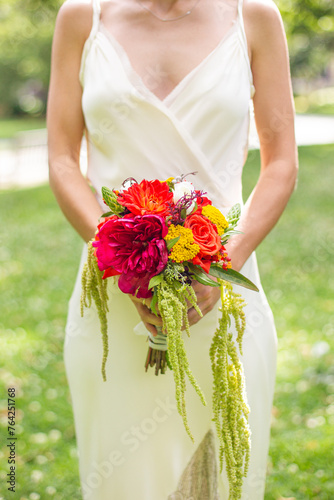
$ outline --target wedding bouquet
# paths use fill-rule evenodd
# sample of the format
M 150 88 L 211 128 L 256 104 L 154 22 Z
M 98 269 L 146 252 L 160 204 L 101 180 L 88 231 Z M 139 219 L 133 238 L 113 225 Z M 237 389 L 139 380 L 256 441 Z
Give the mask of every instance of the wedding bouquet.
M 138 183 L 132 178 L 126 180 L 119 191 L 102 187 L 103 202 L 109 207 L 97 229 L 95 237 L 88 245 L 88 258 L 82 272 L 82 290 L 81 313 L 95 301 L 100 321 L 103 345 L 102 376 L 106 380 L 105 369 L 108 353 L 107 315 L 108 309 L 107 278 L 117 275 L 119 288 L 123 292 L 145 300 L 151 298 L 150 307 L 154 314 L 161 316 L 162 324 L 157 336 L 149 334 L 149 348 L 145 366 L 155 366 L 155 373 L 165 373 L 167 366 L 173 371 L 177 406 L 187 432 L 192 437 L 187 418 L 185 395 L 187 377 L 205 406 L 205 398 L 190 368 L 183 336 L 183 330 L 189 335 L 188 309 L 193 306 L 202 317 L 192 285 L 193 280 L 212 287 L 220 287 L 221 301 L 221 316 L 218 327 L 213 336 L 210 353 L 213 375 L 213 413 L 220 445 L 220 464 L 222 469 L 224 458 L 230 485 L 230 498 L 240 499 L 243 476 L 247 474 L 250 444 L 250 433 L 248 425 L 248 407 L 245 397 L 243 370 L 232 335 L 229 331 L 232 318 L 237 332 L 237 344 L 242 354 L 242 339 L 245 328 L 244 302 L 241 296 L 233 291 L 232 283 L 256 290 L 256 286 L 244 276 L 232 269 L 230 260 L 224 246 L 231 235 L 237 233 L 236 228 L 240 214 L 240 205 L 235 205 L 225 217 L 201 191 L 197 190 L 183 176 L 164 180 L 144 180 Z

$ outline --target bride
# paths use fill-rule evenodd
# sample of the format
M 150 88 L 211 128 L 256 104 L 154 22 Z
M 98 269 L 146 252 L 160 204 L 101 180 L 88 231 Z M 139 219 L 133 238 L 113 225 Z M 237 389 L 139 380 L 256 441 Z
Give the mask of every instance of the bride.
M 60 9 L 55 29 L 48 108 L 50 183 L 62 211 L 86 243 L 94 236 L 99 217 L 106 211 L 100 195 L 102 185 L 117 189 L 126 177 L 160 179 L 198 171 L 192 181 L 197 189 L 205 190 L 212 201 L 224 213 L 237 202 L 242 203 L 241 175 L 247 152 L 250 102 L 253 98 L 256 124 L 260 140 L 261 172 L 253 192 L 243 207 L 239 228 L 242 233 L 231 238 L 227 248 L 234 269 L 239 270 L 258 285 L 260 293 L 240 290 L 246 301 L 247 330 L 244 339 L 243 362 L 252 436 L 250 466 L 243 488 L 243 500 L 259 500 L 264 498 L 266 463 L 269 445 L 270 415 L 274 389 L 276 357 L 276 334 L 271 312 L 260 282 L 254 250 L 274 226 L 282 213 L 294 188 L 297 169 L 293 106 L 286 41 L 279 12 L 271 0 L 67 0 Z M 143 361 L 147 347 L 144 334 L 162 324 L 143 301 L 121 293 L 116 286 L 109 284 L 110 310 L 108 319 L 110 354 L 107 370 L 107 382 L 103 382 L 100 374 L 101 348 L 98 317 L 95 308 L 80 317 L 80 276 L 88 249 L 84 242 L 79 271 L 69 306 L 64 355 L 68 380 L 71 392 L 79 453 L 80 478 L 84 500 L 228 500 L 229 494 L 226 472 L 219 473 L 217 467 L 217 439 L 213 428 L 210 402 L 212 379 L 208 350 L 218 319 L 217 289 L 196 284 L 198 304 L 204 315 L 202 319 L 190 308 L 191 339 L 186 343 L 190 364 L 208 402 L 205 409 L 189 389 L 187 402 L 195 444 L 188 439 L 175 407 L 173 378 L 170 373 L 158 377 L 143 371 Z M 88 178 L 80 173 L 80 147 L 84 133 L 88 144 Z

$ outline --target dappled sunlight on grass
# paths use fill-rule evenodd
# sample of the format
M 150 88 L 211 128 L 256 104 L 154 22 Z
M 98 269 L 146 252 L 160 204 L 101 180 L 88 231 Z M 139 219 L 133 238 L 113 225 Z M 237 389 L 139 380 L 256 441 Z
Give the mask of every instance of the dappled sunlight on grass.
M 263 285 L 274 313 L 279 339 L 278 367 L 266 496 L 266 500 L 278 500 L 284 498 L 329 500 L 334 490 L 331 456 L 333 445 L 332 429 L 334 422 L 334 300 L 334 238 L 332 230 L 333 212 L 332 192 L 333 180 L 332 162 L 334 146 L 301 148 L 299 184 L 282 219 L 257 252 Z M 0 302 L 3 308 L 0 323 L 0 433 L 5 436 L 7 431 L 7 388 L 15 385 L 17 392 L 17 499 L 28 500 L 53 498 L 59 500 L 80 500 L 76 445 L 72 414 L 63 361 L 63 344 L 67 307 L 77 271 L 82 244 L 61 214 L 48 187 L 0 193 L 0 209 L 6 224 L 0 228 Z M 257 152 L 252 152 L 246 167 L 244 179 L 247 193 L 256 180 L 259 160 Z M 0 449 L 0 493 L 6 498 L 5 482 L 8 451 L 4 443 Z
M 278 225 L 259 248 L 257 253 L 263 285 L 274 314 L 278 335 L 278 357 L 277 380 L 274 403 L 271 447 L 266 496 L 266 500 L 277 500 L 281 498 L 292 498 L 303 500 L 308 498 L 329 500 L 333 496 L 334 482 L 330 460 L 333 444 L 334 404 L 334 301 L 334 235 L 332 228 L 334 211 L 332 194 L 333 186 L 332 159 L 334 155 L 334 146 L 300 148 L 300 169 L 298 187 Z M 252 164 L 245 169 L 246 184 L 254 183 L 255 173 L 251 172 Z
M 1 193 L 0 200 L 1 210 L 8 224 L 1 229 L 0 272 L 0 298 L 4 313 L 0 321 L 0 419 L 1 434 L 5 437 L 7 433 L 7 387 L 16 387 L 17 484 L 16 489 L 17 498 L 29 498 L 80 499 L 76 447 L 72 413 L 63 362 L 63 349 L 64 327 L 68 301 L 77 269 L 81 242 L 64 220 L 48 187 L 36 189 Z M 1 465 L 0 476 L 1 481 L 0 492 L 6 496 L 5 481 L 7 472 L 6 468 L 8 451 L 5 444 L 0 450 Z

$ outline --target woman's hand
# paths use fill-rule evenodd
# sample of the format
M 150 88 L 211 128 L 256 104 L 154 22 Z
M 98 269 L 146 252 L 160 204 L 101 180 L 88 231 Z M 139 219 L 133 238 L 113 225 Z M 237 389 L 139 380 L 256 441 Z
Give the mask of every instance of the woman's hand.
M 192 281 L 192 286 L 196 294 L 197 298 L 197 304 L 203 315 L 204 316 L 213 309 L 215 305 L 220 297 L 220 287 L 214 287 L 203 285 L 196 281 Z M 195 309 L 191 307 L 188 312 L 188 318 L 190 326 L 196 324 L 201 318 Z
M 220 288 L 203 285 L 193 280 L 192 285 L 197 297 L 197 303 L 204 316 L 213 309 L 220 297 Z M 148 331 L 155 337 L 157 334 L 156 326 L 162 326 L 162 321 L 161 317 L 154 314 L 150 311 L 151 298 L 145 299 L 139 299 L 129 294 L 129 298 L 130 298 L 137 310 L 140 317 Z M 194 308 L 190 307 L 188 314 L 188 318 L 190 326 L 196 324 L 201 318 Z
M 150 307 L 151 302 L 152 298 L 143 299 L 139 299 L 129 294 L 129 296 L 137 310 L 139 315 L 145 326 L 147 330 L 155 336 L 157 335 L 156 326 L 162 326 L 162 320 L 160 316 L 157 316 L 151 312 Z

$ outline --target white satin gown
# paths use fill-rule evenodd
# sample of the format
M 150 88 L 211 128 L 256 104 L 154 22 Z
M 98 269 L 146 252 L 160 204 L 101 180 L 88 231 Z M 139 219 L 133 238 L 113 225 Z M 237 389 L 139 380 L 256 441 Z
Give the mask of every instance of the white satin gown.
M 107 366 L 107 382 L 102 381 L 101 371 L 102 345 L 99 322 L 95 308 L 86 309 L 84 317 L 80 317 L 81 272 L 86 256 L 85 244 L 75 287 L 70 300 L 64 352 L 67 375 L 72 399 L 79 456 L 80 477 L 84 500 L 228 500 L 228 478 L 210 465 L 210 472 L 202 466 L 189 470 L 189 462 L 200 455 L 199 463 L 205 464 L 205 457 L 218 451 L 211 411 L 212 376 L 209 358 L 209 348 L 219 315 L 218 307 L 191 328 L 191 338 L 185 340 L 191 368 L 207 398 L 208 406 L 204 408 L 191 386 L 186 392 L 190 426 L 196 441 L 189 440 L 175 406 L 173 372 L 156 377 L 152 371 L 145 373 L 144 364 L 147 348 L 145 329 L 131 301 L 114 284 L 109 283 L 110 311 L 108 317 L 110 350 Z M 144 84 L 133 68 L 124 50 L 100 21 L 100 0 L 93 0 L 94 14 L 93 28 L 83 50 L 80 77 L 83 89 L 83 108 L 89 139 L 88 177 L 96 190 L 99 202 L 104 206 L 100 195 L 102 185 L 117 188 L 128 177 L 164 180 L 171 176 L 197 171 L 197 175 L 189 178 L 198 189 L 205 190 L 216 206 L 225 214 L 234 203 L 242 203 L 241 178 L 248 138 L 250 101 L 254 91 L 242 16 L 242 4 L 240 0 L 237 19 L 227 34 L 213 51 L 163 100 L 158 99 Z M 261 286 L 254 253 L 241 271 L 258 285 L 260 293 L 240 289 L 246 301 L 247 329 L 244 339 L 243 361 L 252 435 L 251 459 L 248 477 L 244 481 L 243 500 L 259 500 L 264 498 L 265 479 L 276 364 L 276 334 L 272 314 Z

